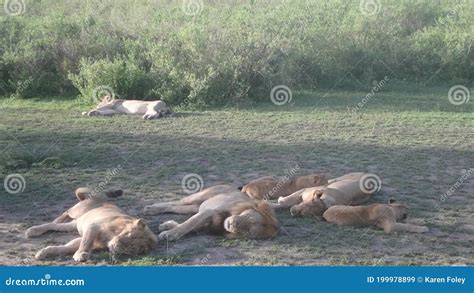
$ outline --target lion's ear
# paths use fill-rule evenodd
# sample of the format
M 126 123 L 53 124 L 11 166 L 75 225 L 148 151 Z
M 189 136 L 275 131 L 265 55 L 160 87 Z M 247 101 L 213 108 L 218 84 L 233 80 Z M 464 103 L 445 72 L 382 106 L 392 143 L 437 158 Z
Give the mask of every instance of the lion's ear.
M 394 198 L 390 198 L 389 200 L 389 204 L 391 204 L 396 203 L 396 200 Z
M 119 189 L 120 190 L 116 190 L 106 191 L 105 193 L 107 197 L 112 198 L 117 198 L 123 195 L 123 190 Z
M 320 199 L 323 194 L 323 191 L 319 190 L 316 190 L 314 194 L 315 195 L 315 199 Z
M 81 201 L 86 200 L 84 199 L 90 198 L 92 194 L 92 190 L 88 188 L 82 187 L 76 189 L 75 194 L 78 200 Z
M 142 219 L 138 219 L 134 220 L 134 225 L 139 228 L 142 229 L 144 229 L 146 225 Z

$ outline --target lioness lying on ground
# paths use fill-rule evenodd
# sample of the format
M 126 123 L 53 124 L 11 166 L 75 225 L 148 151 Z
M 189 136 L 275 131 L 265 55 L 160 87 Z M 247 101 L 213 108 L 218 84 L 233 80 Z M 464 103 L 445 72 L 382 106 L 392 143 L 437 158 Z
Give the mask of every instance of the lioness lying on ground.
M 283 178 L 279 179 L 274 177 L 268 176 L 254 180 L 243 186 L 241 190 L 249 196 L 258 199 L 278 199 L 276 198 L 287 196 L 299 190 L 306 188 L 319 186 L 327 184 L 328 182 L 327 178 L 323 175 L 313 174 L 314 175 L 298 176 L 287 178 Z
M 39 251 L 34 258 L 39 259 L 43 259 L 55 256 L 74 254 L 72 258 L 76 261 L 85 261 L 89 258 L 90 252 L 94 249 L 100 249 L 107 248 L 114 255 L 126 254 L 127 255 L 134 255 L 147 252 L 154 248 L 157 243 L 157 237 L 145 224 L 142 220 L 131 217 L 126 214 L 113 203 L 111 199 L 121 196 L 123 192 L 119 190 L 98 195 L 93 194 L 92 190 L 85 188 L 78 188 L 75 193 L 80 203 L 78 203 L 58 217 L 53 222 L 31 227 L 25 232 L 28 238 L 41 235 L 49 231 L 77 231 L 81 236 L 64 245 L 58 246 L 49 246 Z
M 112 98 L 109 96 L 105 96 L 99 104 L 92 110 L 87 112 L 83 112 L 82 115 L 91 116 L 109 116 L 117 114 L 138 114 L 143 115 L 143 119 L 156 119 L 162 117 L 166 115 L 172 115 L 173 113 L 170 107 L 167 106 L 166 103 L 160 100 L 152 101 L 130 100 L 118 99 Z
M 405 220 L 407 216 L 407 207 L 404 205 L 396 203 L 396 200 L 391 199 L 388 204 L 374 204 L 367 206 L 345 206 L 339 205 L 333 206 L 324 212 L 323 216 L 328 222 L 335 223 L 339 225 L 362 226 L 376 226 L 384 229 L 386 233 L 401 231 L 405 231 L 421 233 L 428 231 L 428 227 L 396 222 Z
M 293 216 L 318 217 L 322 217 L 323 213 L 330 207 L 336 205 L 358 205 L 367 201 L 373 193 L 367 193 L 361 189 L 360 182 L 366 173 L 358 172 L 356 173 L 352 173 L 336 178 L 330 180 L 326 186 L 313 187 L 300 190 L 288 196 L 278 198 L 278 205 L 281 207 L 291 207 L 290 211 Z
M 236 188 L 228 185 L 217 185 L 186 197 L 176 202 L 146 206 L 144 212 L 150 215 L 163 213 L 194 214 L 191 218 L 180 224 L 174 221 L 167 221 L 159 226 L 160 231 L 159 238 L 161 239 L 176 240 L 193 231 L 207 230 L 207 231 L 221 234 L 225 232 L 246 237 L 260 239 L 273 237 L 279 231 L 278 223 L 273 209 L 264 201 L 256 201 L 251 199 L 245 194 L 241 192 Z

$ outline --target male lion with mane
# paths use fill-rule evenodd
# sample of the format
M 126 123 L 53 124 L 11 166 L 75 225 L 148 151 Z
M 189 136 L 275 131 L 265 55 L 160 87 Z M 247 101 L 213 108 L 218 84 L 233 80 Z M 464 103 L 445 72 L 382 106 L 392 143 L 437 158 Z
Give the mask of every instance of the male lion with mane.
M 271 238 L 277 234 L 279 227 L 273 208 L 267 202 L 254 200 L 250 198 L 244 193 L 240 192 L 237 188 L 227 185 L 217 185 L 186 197 L 176 202 L 156 204 L 145 207 L 144 212 L 149 215 L 166 213 L 187 214 L 194 214 L 191 218 L 180 224 L 174 221 L 169 221 L 165 222 L 159 226 L 161 232 L 158 239 L 176 240 L 193 231 L 205 230 L 206 231 L 221 234 L 227 232 L 233 235 L 259 239 Z
M 166 115 L 173 115 L 171 108 L 167 106 L 165 102 L 160 100 L 152 101 L 130 100 L 120 99 L 116 99 L 109 96 L 104 96 L 101 102 L 97 105 L 95 109 L 86 112 L 82 112 L 82 116 L 110 116 L 118 114 L 136 114 L 143 115 L 143 119 L 147 120 L 160 118 Z
M 30 238 L 41 235 L 49 231 L 61 231 L 68 232 L 77 231 L 81 236 L 64 245 L 58 246 L 49 246 L 39 251 L 34 258 L 39 259 L 45 259 L 55 256 L 68 255 L 72 254 L 75 261 L 85 261 L 89 258 L 90 252 L 94 249 L 101 249 L 108 248 L 112 255 L 136 255 L 141 253 L 145 253 L 153 249 L 157 244 L 157 237 L 146 225 L 141 219 L 137 219 L 127 215 L 112 202 L 113 199 L 119 197 L 123 194 L 122 190 L 111 191 L 99 194 L 94 194 L 92 190 L 87 188 L 78 188 L 75 193 L 79 202 L 71 208 L 66 211 L 52 222 L 32 227 L 26 231 L 26 237 Z
M 323 215 L 326 221 L 339 225 L 358 226 L 376 226 L 382 228 L 387 233 L 402 231 L 421 233 L 429 231 L 427 226 L 420 226 L 404 223 L 398 223 L 407 219 L 407 212 L 408 208 L 405 205 L 396 203 L 395 199 L 390 199 L 389 204 L 374 204 L 367 206 L 345 206 L 339 205 L 333 206 L 326 210 Z

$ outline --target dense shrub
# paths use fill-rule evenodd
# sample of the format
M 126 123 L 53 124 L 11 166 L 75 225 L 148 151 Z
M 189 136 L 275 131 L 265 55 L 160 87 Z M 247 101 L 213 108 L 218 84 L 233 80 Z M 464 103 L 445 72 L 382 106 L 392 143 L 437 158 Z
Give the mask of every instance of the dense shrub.
M 26 12 L 20 16 L 0 15 L 0 94 L 21 96 L 80 95 L 89 101 L 98 87 L 110 86 L 120 97 L 146 99 L 161 98 L 175 105 L 211 105 L 227 103 L 241 103 L 266 99 L 271 88 L 278 84 L 307 89 L 326 87 L 360 87 L 387 76 L 392 80 L 405 80 L 422 83 L 457 82 L 472 84 L 473 74 L 474 4 L 465 0 L 431 1 L 378 1 L 378 14 L 366 15 L 360 11 L 360 1 L 335 0 L 331 1 L 199 1 L 195 0 L 177 1 L 146 0 L 142 1 L 46 1 L 29 0 L 25 2 Z M 189 2 L 194 2 L 195 6 L 184 6 Z M 195 7 L 197 11 L 188 11 L 188 7 Z
M 146 85 L 151 84 L 146 79 L 146 75 L 143 71 L 133 60 L 117 57 L 111 60 L 107 59 L 100 59 L 96 61 L 86 59 L 82 59 L 79 65 L 78 74 L 69 74 L 69 78 L 73 84 L 79 91 L 83 97 L 97 99 L 101 97 L 94 97 L 94 91 L 100 90 L 100 88 L 110 87 L 110 94 L 115 95 L 133 98 L 143 97 L 146 93 Z

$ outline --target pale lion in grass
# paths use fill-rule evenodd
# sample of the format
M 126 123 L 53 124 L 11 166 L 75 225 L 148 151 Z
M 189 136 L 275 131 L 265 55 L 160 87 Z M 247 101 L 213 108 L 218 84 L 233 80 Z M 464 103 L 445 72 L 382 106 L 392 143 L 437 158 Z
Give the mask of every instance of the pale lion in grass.
M 290 211 L 293 216 L 317 217 L 322 217 L 323 213 L 332 206 L 337 205 L 359 205 L 367 201 L 375 191 L 375 190 L 369 192 L 369 193 L 361 188 L 361 179 L 368 174 L 360 172 L 356 172 L 354 173 L 350 173 L 340 177 L 329 180 L 327 185 L 323 186 L 308 188 L 297 191 L 290 195 L 285 197 L 280 197 L 278 200 L 279 207 L 289 207 Z
M 277 234 L 279 227 L 273 208 L 266 202 L 252 199 L 234 187 L 226 185 L 217 185 L 186 197 L 176 202 L 158 204 L 146 206 L 144 212 L 149 215 L 166 213 L 187 214 L 194 214 L 191 218 L 180 224 L 174 221 L 168 221 L 160 225 L 159 230 L 164 231 L 159 234 L 159 239 L 176 240 L 193 231 L 206 231 L 221 234 L 228 232 L 232 235 L 258 239 L 270 238 Z
M 376 226 L 382 228 L 387 233 L 403 231 L 422 233 L 428 231 L 428 227 L 415 225 L 404 223 L 400 223 L 400 221 L 404 221 L 407 217 L 407 213 L 408 209 L 405 205 L 396 203 L 396 200 L 391 199 L 388 204 L 374 204 L 367 206 L 344 206 L 340 205 L 332 206 L 324 212 L 323 216 L 326 221 L 339 225 L 358 226 Z
M 132 114 L 143 115 L 143 118 L 148 120 L 160 118 L 168 115 L 173 115 L 171 108 L 163 101 L 159 100 L 151 101 L 131 100 L 119 99 L 112 98 L 109 96 L 105 96 L 99 104 L 93 110 L 81 113 L 85 116 L 110 116 L 118 114 Z
M 94 194 L 92 190 L 87 188 L 78 188 L 75 193 L 79 202 L 53 221 L 53 222 L 31 227 L 26 232 L 26 236 L 29 238 L 41 235 L 49 231 L 78 232 L 80 236 L 64 245 L 56 246 L 49 246 L 39 251 L 34 258 L 39 259 L 44 259 L 53 257 L 73 254 L 74 261 L 85 261 L 89 258 L 90 254 L 93 249 L 108 249 L 113 256 L 123 255 L 135 255 L 148 252 L 154 248 L 157 244 L 157 237 L 147 226 L 141 219 L 134 218 L 126 214 L 113 203 L 113 198 L 119 197 L 123 194 L 122 190 L 119 190 L 97 194 Z

